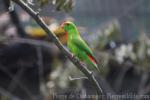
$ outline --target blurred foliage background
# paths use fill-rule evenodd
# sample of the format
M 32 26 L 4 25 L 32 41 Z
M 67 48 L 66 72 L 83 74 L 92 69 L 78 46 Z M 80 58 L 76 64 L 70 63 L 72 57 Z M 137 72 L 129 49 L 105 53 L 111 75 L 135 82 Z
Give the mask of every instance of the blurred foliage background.
M 149 80 L 150 76 L 149 72 L 150 68 L 150 19 L 150 0 L 22 0 L 30 7 L 40 14 L 48 26 L 56 35 L 62 43 L 66 46 L 66 40 L 64 32 L 62 30 L 58 30 L 60 23 L 66 20 L 70 20 L 76 23 L 81 35 L 86 41 L 92 49 L 99 63 L 99 69 L 101 69 L 101 73 L 95 73 L 97 79 L 108 93 L 119 95 L 127 95 L 127 93 L 134 95 L 141 95 L 137 98 L 129 98 L 124 100 L 147 100 L 144 95 L 149 96 L 150 92 L 150 82 Z M 83 98 L 78 98 L 80 95 L 85 96 L 97 93 L 91 85 L 87 79 L 70 81 L 68 77 L 79 77 L 84 76 L 58 49 L 51 41 L 37 23 L 24 11 L 20 7 L 9 0 L 0 0 L 0 100 L 83 100 Z M 67 97 L 63 97 L 65 94 Z M 70 99 L 69 97 L 73 95 Z

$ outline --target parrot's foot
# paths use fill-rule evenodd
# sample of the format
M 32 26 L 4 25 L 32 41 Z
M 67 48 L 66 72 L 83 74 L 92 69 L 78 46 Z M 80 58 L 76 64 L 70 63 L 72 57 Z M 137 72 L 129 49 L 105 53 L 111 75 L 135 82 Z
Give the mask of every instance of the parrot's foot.
M 75 57 L 74 56 L 71 52 L 71 57 Z
M 71 58 L 75 58 L 75 54 L 74 56 L 71 52 Z

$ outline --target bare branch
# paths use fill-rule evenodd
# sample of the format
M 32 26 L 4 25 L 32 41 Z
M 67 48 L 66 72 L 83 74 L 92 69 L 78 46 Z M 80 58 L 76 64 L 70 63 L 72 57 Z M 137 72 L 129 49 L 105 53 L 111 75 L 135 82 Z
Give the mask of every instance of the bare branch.
M 48 36 L 56 45 L 61 51 L 66 56 L 76 65 L 76 67 L 86 75 L 92 84 L 95 88 L 99 96 L 97 97 L 102 97 L 100 96 L 105 95 L 107 94 L 103 94 L 103 93 L 102 89 L 97 81 L 91 71 L 88 70 L 86 66 L 82 65 L 79 60 L 74 57 L 72 57 L 71 53 L 65 48 L 64 47 L 55 35 L 56 34 L 52 34 L 54 33 L 50 31 L 48 27 L 38 14 L 39 13 L 37 13 L 25 3 L 21 0 L 13 0 L 13 1 L 23 8 L 29 15 L 30 13 L 30 17 L 31 15 L 39 25 L 44 29 Z
M 86 77 L 79 77 L 73 78 L 70 76 L 67 78 L 71 81 L 84 79 L 89 79 Z

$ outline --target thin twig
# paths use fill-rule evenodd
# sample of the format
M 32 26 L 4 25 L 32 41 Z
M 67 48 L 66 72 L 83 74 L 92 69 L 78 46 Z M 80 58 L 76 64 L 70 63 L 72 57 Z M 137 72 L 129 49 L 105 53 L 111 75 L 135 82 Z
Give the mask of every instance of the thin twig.
M 94 86 L 97 91 L 97 93 L 99 96 L 100 97 L 103 93 L 103 92 L 99 84 L 92 73 L 90 73 L 92 72 L 88 70 L 86 66 L 82 65 L 79 60 L 71 56 L 71 53 L 65 48 L 64 47 L 58 39 L 55 34 L 52 34 L 54 33 L 50 31 L 48 27 L 38 14 L 39 13 L 37 13 L 24 2 L 21 0 L 12 0 L 19 5 L 21 7 L 29 14 L 31 15 L 29 16 L 32 16 L 39 25 L 44 29 L 48 36 L 56 45 L 61 51 L 66 56 L 75 64 L 77 68 L 85 74 L 91 82 L 93 86 Z
M 86 77 L 76 77 L 74 78 L 70 76 L 67 78 L 71 81 L 84 79 L 89 79 Z

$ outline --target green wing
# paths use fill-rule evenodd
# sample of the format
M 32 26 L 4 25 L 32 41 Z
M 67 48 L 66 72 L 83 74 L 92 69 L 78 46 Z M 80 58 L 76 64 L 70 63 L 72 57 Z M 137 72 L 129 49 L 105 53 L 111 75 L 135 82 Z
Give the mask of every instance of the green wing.
M 92 55 L 93 57 L 93 54 L 91 50 L 85 42 L 86 41 L 84 41 L 79 37 L 75 38 L 72 39 L 72 43 L 74 43 L 79 49 L 84 51 L 88 54 Z

